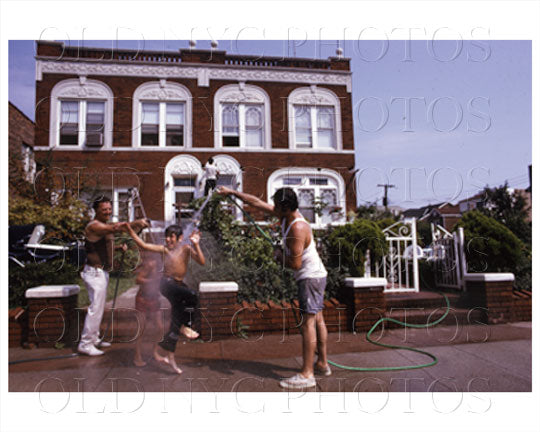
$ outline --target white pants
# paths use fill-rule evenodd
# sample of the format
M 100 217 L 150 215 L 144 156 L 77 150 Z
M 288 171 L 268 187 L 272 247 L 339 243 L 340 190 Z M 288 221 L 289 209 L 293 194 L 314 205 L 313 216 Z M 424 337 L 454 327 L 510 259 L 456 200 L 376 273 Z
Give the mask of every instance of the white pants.
M 80 340 L 79 347 L 86 347 L 97 344 L 99 339 L 99 331 L 104 311 L 106 299 L 109 276 L 108 272 L 100 268 L 96 268 L 86 265 L 80 275 L 87 289 L 90 302 L 85 320 L 84 326 Z

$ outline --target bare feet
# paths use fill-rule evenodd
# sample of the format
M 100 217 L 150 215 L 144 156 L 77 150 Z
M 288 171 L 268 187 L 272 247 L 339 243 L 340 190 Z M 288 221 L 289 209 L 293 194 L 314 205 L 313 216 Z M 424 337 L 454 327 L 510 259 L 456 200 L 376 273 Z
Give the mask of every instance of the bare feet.
M 145 362 L 141 359 L 136 359 L 138 358 L 134 359 L 134 362 L 135 366 L 139 367 L 143 367 L 146 366 L 146 362 Z
M 170 366 L 177 374 L 181 374 L 183 372 L 177 365 L 174 357 L 174 353 L 169 353 L 168 358 L 168 362 L 167 362 Z
M 175 373 L 180 374 L 183 372 L 177 365 L 174 357 L 174 353 L 168 353 L 167 356 L 163 356 L 158 353 L 158 351 L 157 346 L 154 350 L 154 356 L 155 360 L 172 368 Z
M 199 333 L 189 327 L 182 325 L 181 329 L 180 327 L 180 332 L 189 339 L 195 339 L 199 337 Z
M 161 356 L 158 352 L 157 345 L 154 350 L 153 355 L 155 360 L 161 363 L 169 364 L 167 357 Z

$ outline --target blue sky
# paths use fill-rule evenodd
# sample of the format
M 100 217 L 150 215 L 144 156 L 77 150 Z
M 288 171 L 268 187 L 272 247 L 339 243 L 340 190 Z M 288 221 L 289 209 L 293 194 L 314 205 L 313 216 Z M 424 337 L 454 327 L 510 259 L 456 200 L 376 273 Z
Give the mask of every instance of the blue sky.
M 353 101 L 357 178 L 357 194 L 360 204 L 381 201 L 382 189 L 377 184 L 388 183 L 395 185 L 389 192 L 389 204 L 407 208 L 447 201 L 455 202 L 473 195 L 485 185 L 498 186 L 508 180 L 511 187 L 525 188 L 529 185 L 527 166 L 532 163 L 531 96 L 531 41 L 344 41 L 340 43 L 345 57 L 350 58 L 353 75 Z M 32 119 L 35 101 L 34 41 L 9 41 L 9 100 Z M 219 48 L 230 53 L 315 58 L 334 56 L 338 41 L 219 41 Z M 172 50 L 189 47 L 187 41 L 84 41 L 85 46 Z M 197 48 L 210 48 L 210 41 L 198 41 Z

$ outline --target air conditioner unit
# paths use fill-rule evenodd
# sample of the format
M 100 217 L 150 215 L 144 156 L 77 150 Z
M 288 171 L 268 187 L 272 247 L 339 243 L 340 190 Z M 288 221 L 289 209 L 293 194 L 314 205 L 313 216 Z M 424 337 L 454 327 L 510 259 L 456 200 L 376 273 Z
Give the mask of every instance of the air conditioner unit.
M 99 147 L 103 146 L 104 142 L 104 136 L 102 132 L 98 133 L 87 133 L 86 140 L 86 146 L 91 147 Z

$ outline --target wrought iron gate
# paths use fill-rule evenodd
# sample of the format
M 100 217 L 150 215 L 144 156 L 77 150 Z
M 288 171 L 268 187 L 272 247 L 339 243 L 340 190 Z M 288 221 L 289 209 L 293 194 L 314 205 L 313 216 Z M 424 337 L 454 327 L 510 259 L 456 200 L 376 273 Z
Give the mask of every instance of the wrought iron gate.
M 419 292 L 419 284 L 418 259 L 421 252 L 417 244 L 416 226 L 416 222 L 415 218 L 400 221 L 386 228 L 383 231 L 389 244 L 389 249 L 388 253 L 375 267 L 377 277 L 381 276 L 386 278 L 388 282 L 385 292 Z
M 466 263 L 464 249 L 464 235 L 463 228 L 459 228 L 457 232 L 451 233 L 438 225 L 431 224 L 433 255 L 431 259 L 435 275 L 435 280 L 438 287 L 450 288 L 455 289 L 464 290 L 464 276 L 466 273 Z

